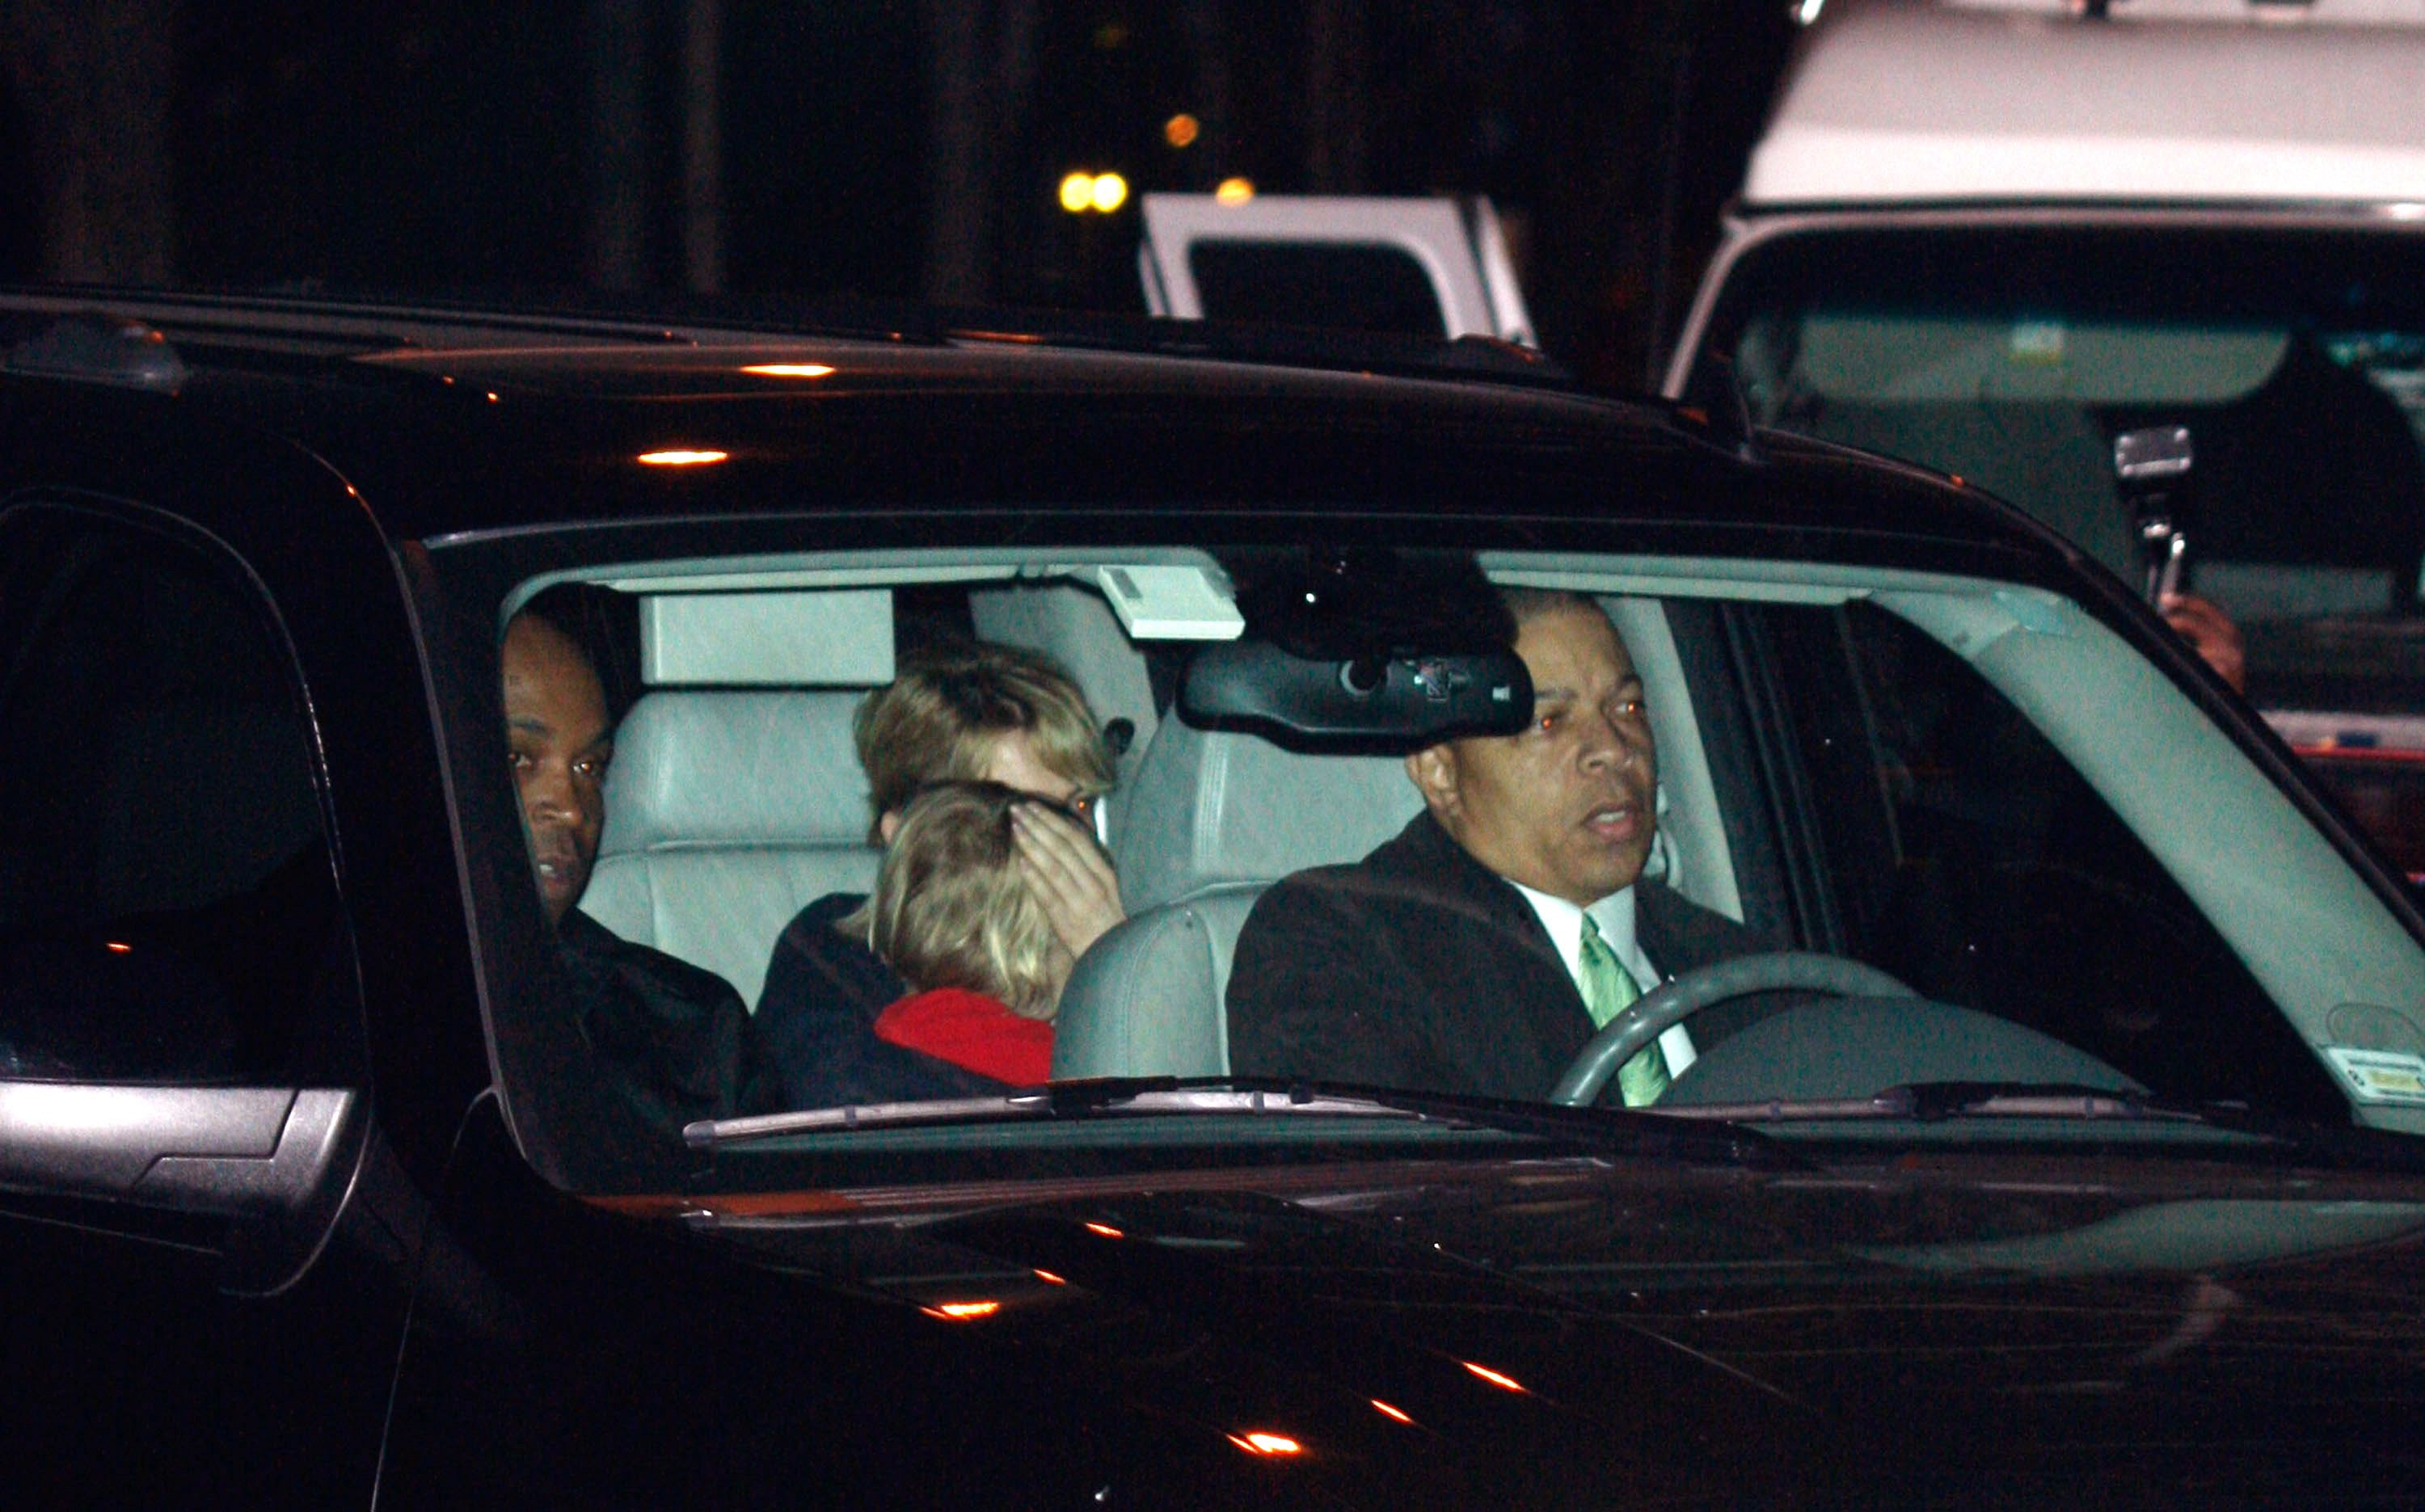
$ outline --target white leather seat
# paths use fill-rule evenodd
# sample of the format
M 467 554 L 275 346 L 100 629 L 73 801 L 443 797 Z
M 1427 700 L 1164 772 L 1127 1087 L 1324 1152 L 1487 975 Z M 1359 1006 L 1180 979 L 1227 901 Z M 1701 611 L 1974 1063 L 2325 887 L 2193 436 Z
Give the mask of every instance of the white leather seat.
M 1140 763 L 1115 854 L 1130 920 L 1097 942 L 1079 963 L 1063 996 L 1054 1039 L 1054 1077 L 1151 1074 L 1218 1075 L 1229 1070 L 1225 996 L 1236 939 L 1256 899 L 1270 882 L 1304 867 L 1357 860 L 1403 828 L 1421 803 L 1398 758 L 1299 755 L 1248 734 L 1199 731 L 1172 717 L 1163 721 Z
M 869 795 L 851 740 L 851 718 L 864 694 L 855 692 L 722 692 L 658 690 L 642 697 L 619 728 L 604 795 L 606 818 L 598 862 L 579 907 L 620 936 L 667 951 L 725 977 L 754 1010 L 775 940 L 800 908 L 829 892 L 866 892 L 873 884 L 881 852 L 866 843 Z
M 1057 1017 L 1053 1049 L 1053 1075 L 1057 1078 L 1130 1074 L 1220 1075 L 1229 1069 L 1225 997 L 1237 937 L 1264 883 L 1221 884 L 1132 918 L 1092 946 L 1073 973 Z
M 1126 908 L 1132 916 L 1218 884 L 1268 882 L 1308 867 L 1357 860 L 1400 831 L 1421 804 L 1398 757 L 1303 755 L 1246 733 L 1197 730 L 1172 717 L 1164 721 L 1140 761 L 1114 852 Z

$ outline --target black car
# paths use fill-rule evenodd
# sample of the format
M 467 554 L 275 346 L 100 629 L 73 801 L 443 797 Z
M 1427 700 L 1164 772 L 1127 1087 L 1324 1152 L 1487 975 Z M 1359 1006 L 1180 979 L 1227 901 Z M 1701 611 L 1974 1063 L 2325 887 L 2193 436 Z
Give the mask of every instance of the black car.
M 1576 395 L 1496 347 L 1135 327 L 924 324 L 814 332 L 610 317 L 22 291 L 0 306 L 0 1300 L 11 1391 L 0 1460 L 13 1504 L 1993 1505 L 2411 1505 L 2425 1469 L 2425 921 L 2282 745 L 2115 581 L 2016 513 L 1943 480 L 1689 409 Z M 570 933 L 663 950 L 699 994 L 758 1007 L 778 940 L 806 906 L 868 891 L 883 861 L 851 722 L 923 646 L 1023 645 L 1068 670 L 1118 756 L 1117 784 L 1091 807 L 1128 915 L 1076 960 L 1056 1004 L 1049 1081 L 841 1102 L 634 1099 L 588 1026 Z M 1493 615 L 1507 590 L 1582 596 L 1623 636 L 1657 754 L 1656 814 L 1594 810 L 1587 822 L 1647 844 L 1641 882 L 1765 939 L 1620 1008 L 1557 1082 L 1519 1090 L 1360 1074 L 1357 1021 L 1339 1064 L 1260 1065 L 1229 977 L 1274 883 L 1353 862 L 1431 821 L 1407 753 L 1540 738 L 1560 689 Z M 502 641 L 534 599 L 570 588 L 619 724 L 580 912 L 552 924 L 500 687 Z M 1398 964 L 1469 984 L 1405 1011 L 1494 1023 L 1493 938 L 1444 930 Z M 1604 1089 L 1654 1044 L 1672 1083 L 1637 1109 Z

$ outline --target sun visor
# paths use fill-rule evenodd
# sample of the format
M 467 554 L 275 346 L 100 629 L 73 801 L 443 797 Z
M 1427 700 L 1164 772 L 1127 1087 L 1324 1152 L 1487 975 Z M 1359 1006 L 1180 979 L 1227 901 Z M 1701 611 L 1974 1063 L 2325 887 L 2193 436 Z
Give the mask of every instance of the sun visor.
M 875 687 L 892 681 L 894 675 L 893 603 L 888 588 L 835 591 L 652 594 L 642 597 L 639 615 L 643 681 L 651 686 L 692 685 Z

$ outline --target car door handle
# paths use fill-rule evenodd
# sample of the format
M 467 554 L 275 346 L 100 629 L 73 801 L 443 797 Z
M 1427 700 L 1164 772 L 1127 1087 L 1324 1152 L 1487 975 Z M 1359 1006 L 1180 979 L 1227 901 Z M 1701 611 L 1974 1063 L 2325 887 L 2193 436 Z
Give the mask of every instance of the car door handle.
M 0 1187 L 53 1195 L 121 1201 L 168 1209 L 237 1217 L 287 1215 L 307 1204 L 320 1188 L 340 1145 L 359 1094 L 341 1089 L 166 1088 L 0 1081 Z

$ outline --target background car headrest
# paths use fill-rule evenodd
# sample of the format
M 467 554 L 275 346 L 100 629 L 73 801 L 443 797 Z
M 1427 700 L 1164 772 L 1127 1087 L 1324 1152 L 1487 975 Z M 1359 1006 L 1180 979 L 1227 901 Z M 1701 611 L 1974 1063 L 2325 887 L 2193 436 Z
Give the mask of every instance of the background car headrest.
M 863 692 L 659 691 L 643 695 L 620 727 L 605 789 L 606 822 L 600 853 L 613 854 L 674 845 L 863 844 L 869 821 L 868 790 L 852 741 L 851 724 Z

